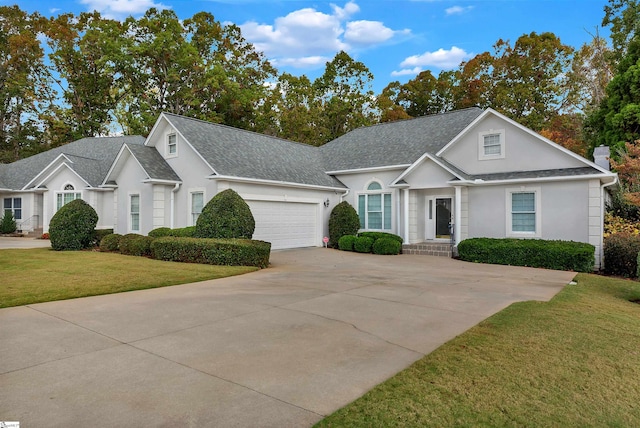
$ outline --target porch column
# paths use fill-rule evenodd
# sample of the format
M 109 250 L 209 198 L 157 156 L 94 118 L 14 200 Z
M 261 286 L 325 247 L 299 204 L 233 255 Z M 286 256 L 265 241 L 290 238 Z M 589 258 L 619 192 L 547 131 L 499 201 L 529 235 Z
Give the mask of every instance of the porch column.
M 404 243 L 409 244 L 409 190 L 407 187 L 406 189 L 402 189 L 403 193 L 404 210 L 403 211 L 404 220 L 403 237 Z
M 462 186 L 454 186 L 455 192 L 454 215 L 454 231 L 455 245 L 459 244 L 461 236 L 462 214 Z

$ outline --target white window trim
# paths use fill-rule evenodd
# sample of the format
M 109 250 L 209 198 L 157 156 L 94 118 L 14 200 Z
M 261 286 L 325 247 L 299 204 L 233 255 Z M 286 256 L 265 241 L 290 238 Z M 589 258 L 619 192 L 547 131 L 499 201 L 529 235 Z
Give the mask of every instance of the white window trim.
M 203 193 L 203 209 L 207 202 L 206 196 L 206 192 L 205 188 L 190 188 L 188 191 L 188 208 L 187 217 L 189 226 L 195 226 L 195 222 L 193 222 L 193 205 L 192 207 L 193 202 L 192 195 L 195 193 Z
M 2 211 L 0 211 L 0 218 L 4 215 L 6 211 L 11 211 L 14 220 L 23 220 L 23 211 L 24 209 L 22 203 L 22 197 L 16 197 L 8 196 L 2 198 Z M 4 202 L 8 198 L 11 202 L 11 207 L 5 209 Z M 16 208 L 15 205 L 15 200 L 19 198 L 21 204 L 20 208 Z M 19 218 L 17 217 L 16 216 L 15 211 L 19 209 L 21 214 Z
M 174 158 L 178 156 L 178 140 L 177 135 L 175 132 L 171 132 L 166 135 L 165 140 L 165 157 L 168 158 Z M 175 146 L 175 152 L 171 153 L 170 149 L 170 145 L 169 141 L 172 136 L 175 137 L 175 143 L 172 145 Z
M 501 159 L 505 158 L 505 130 L 501 129 L 495 130 L 491 129 L 491 130 L 480 132 L 478 138 L 478 160 L 490 160 Z M 491 135 L 500 135 L 500 154 L 496 154 L 486 155 L 484 149 L 484 137 Z
M 365 201 L 365 208 L 364 229 L 360 229 L 363 231 L 376 231 L 389 232 L 393 230 L 393 192 L 386 190 L 384 185 L 380 180 L 372 179 L 367 182 L 364 187 L 364 190 L 356 194 L 356 210 L 359 215 L 359 202 L 360 196 L 366 196 Z M 369 195 L 381 195 L 382 213 L 382 229 L 373 229 L 369 227 L 367 214 L 368 198 Z M 388 195 L 390 195 L 391 201 L 391 208 L 389 213 L 390 217 L 390 223 L 391 225 L 389 229 L 384 229 L 385 220 L 384 211 L 384 195 Z M 382 189 L 376 190 L 367 190 L 370 185 L 374 182 L 380 185 Z
M 74 198 L 74 200 L 77 199 L 83 199 L 84 201 L 84 193 L 82 190 L 78 190 L 74 184 L 70 182 L 63 183 L 62 190 L 58 191 L 54 191 L 54 203 L 55 211 L 53 212 L 57 212 L 64 204 L 60 207 L 58 207 L 58 195 L 63 194 L 80 194 L 80 198 Z M 64 190 L 65 188 L 69 185 L 74 186 L 74 190 Z M 63 198 L 63 203 L 64 201 L 64 196 Z
M 516 238 L 541 238 L 542 234 L 541 221 L 542 217 L 541 206 L 541 187 L 534 187 L 522 186 L 515 188 L 507 188 L 505 193 L 506 205 L 506 236 Z M 514 232 L 512 229 L 512 193 L 535 193 L 535 232 Z
M 140 233 L 141 228 L 142 224 L 142 218 L 141 213 L 142 203 L 140 192 L 129 192 L 127 199 L 127 211 L 128 233 Z M 138 196 L 138 228 L 136 231 L 132 227 L 132 221 L 131 200 L 131 196 Z

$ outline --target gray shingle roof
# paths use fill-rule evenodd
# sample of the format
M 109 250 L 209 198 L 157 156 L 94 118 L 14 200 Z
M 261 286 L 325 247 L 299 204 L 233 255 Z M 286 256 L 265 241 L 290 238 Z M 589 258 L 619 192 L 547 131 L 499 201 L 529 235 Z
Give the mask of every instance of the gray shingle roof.
M 519 171 L 500 173 L 473 175 L 468 175 L 463 178 L 470 180 L 498 181 L 501 180 L 526 179 L 534 178 L 563 177 L 589 175 L 602 174 L 602 172 L 590 166 L 574 168 L 555 169 L 530 171 Z
M 181 181 L 180 177 L 175 172 L 168 164 L 159 152 L 154 148 L 136 144 L 128 144 L 126 145 L 148 175 L 150 179 L 174 181 Z
M 265 135 L 177 115 L 164 113 L 167 119 L 203 157 L 214 169 L 218 175 L 258 179 L 341 188 L 345 187 L 339 180 L 326 174 L 322 156 L 318 148 Z
M 476 107 L 441 114 L 426 116 L 407 120 L 385 123 L 357 129 L 346 134 L 328 143 L 320 148 L 327 171 L 336 171 L 396 165 L 410 165 L 426 153 L 435 154 L 448 143 L 484 111 Z
M 39 174 L 55 159 L 63 153 L 74 163 L 68 165 L 92 186 L 96 187 L 100 185 L 123 144 L 140 145 L 144 144 L 144 138 L 140 136 L 121 136 L 119 137 L 106 137 L 84 138 L 30 157 L 8 164 L 0 165 L 0 188 L 4 188 L 17 190 L 23 188 Z

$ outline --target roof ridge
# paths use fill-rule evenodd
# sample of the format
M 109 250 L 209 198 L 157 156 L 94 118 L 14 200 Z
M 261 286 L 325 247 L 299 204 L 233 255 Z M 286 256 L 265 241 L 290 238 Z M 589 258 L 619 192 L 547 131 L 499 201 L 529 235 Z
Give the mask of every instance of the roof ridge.
M 395 123 L 401 123 L 413 121 L 438 116 L 442 116 L 451 114 L 456 113 L 460 113 L 469 110 L 478 110 L 482 111 L 485 110 L 477 106 L 474 106 L 461 109 L 450 110 L 445 112 L 435 113 L 414 117 L 385 122 L 381 122 L 366 126 L 364 126 L 354 129 L 353 131 L 360 129 L 369 128 L 379 126 L 387 125 Z
M 309 147 L 316 148 L 320 148 L 317 146 L 313 146 L 313 145 L 291 140 L 276 136 L 266 134 L 255 131 L 235 127 L 221 123 L 211 122 L 205 120 L 177 114 L 173 113 L 163 112 L 160 114 L 173 116 L 189 120 L 194 121 L 200 122 L 204 124 L 213 126 L 217 126 L 229 129 L 236 131 L 240 131 L 264 137 L 271 139 L 277 140 L 288 143 Z

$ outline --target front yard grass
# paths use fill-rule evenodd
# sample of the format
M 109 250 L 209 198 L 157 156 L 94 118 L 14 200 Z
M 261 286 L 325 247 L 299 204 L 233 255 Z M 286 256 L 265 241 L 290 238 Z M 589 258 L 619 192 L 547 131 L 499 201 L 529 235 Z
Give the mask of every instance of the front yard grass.
M 40 249 L 12 249 L 0 250 L 0 308 L 81 297 L 160 287 L 219 278 L 241 274 L 258 270 L 258 268 L 242 266 L 218 266 L 169 262 L 118 254 L 84 251 L 55 251 L 45 248 Z
M 640 426 L 640 304 L 629 302 L 640 299 L 640 283 L 580 273 L 576 278 L 578 285 L 569 285 L 550 302 L 527 302 L 514 304 L 451 341 L 318 424 L 319 427 L 406 426 L 422 427 L 467 426 Z

